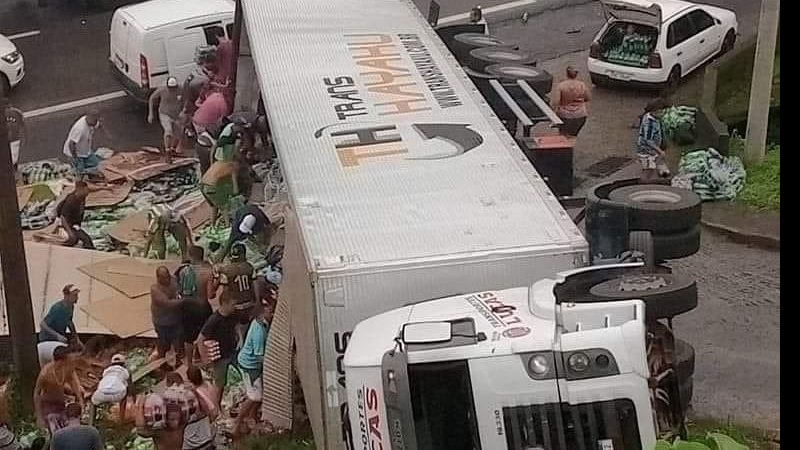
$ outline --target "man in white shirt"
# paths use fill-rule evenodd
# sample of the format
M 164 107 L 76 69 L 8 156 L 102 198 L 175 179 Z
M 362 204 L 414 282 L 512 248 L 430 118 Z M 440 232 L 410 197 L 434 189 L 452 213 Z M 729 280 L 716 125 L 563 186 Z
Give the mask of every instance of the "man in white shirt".
M 482 7 L 479 5 L 475 5 L 470 12 L 470 23 L 474 24 L 483 25 L 484 27 L 484 34 L 488 35 L 489 33 L 488 24 L 484 17 L 483 18 Z
M 129 389 L 130 373 L 126 367 L 126 357 L 121 354 L 116 354 L 112 356 L 111 363 L 104 371 L 101 379 L 91 399 L 92 409 L 89 420 L 94 421 L 96 407 L 103 404 L 120 403 L 120 418 L 124 420 Z
M 93 142 L 94 135 L 97 130 L 102 128 L 99 113 L 95 110 L 91 110 L 84 116 L 78 119 L 71 128 L 63 147 L 63 154 L 68 157 L 78 175 L 93 174 L 97 173 L 97 167 L 99 163 L 99 159 L 95 153 Z M 106 136 L 110 137 L 106 131 Z
M 59 341 L 54 340 L 52 341 L 44 341 L 37 344 L 38 357 L 40 365 L 40 367 L 44 367 L 48 363 L 53 361 L 54 357 L 53 355 L 56 348 L 61 347 L 68 347 L 68 345 L 64 343 Z

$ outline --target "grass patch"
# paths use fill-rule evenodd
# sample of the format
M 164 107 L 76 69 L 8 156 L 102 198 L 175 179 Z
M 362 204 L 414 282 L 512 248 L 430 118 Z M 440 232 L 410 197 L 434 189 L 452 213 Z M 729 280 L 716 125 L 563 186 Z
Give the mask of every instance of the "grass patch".
M 690 440 L 703 443 L 707 445 L 711 448 L 717 448 L 706 437 L 708 433 L 721 433 L 729 436 L 739 443 L 747 446 L 751 450 L 773 450 L 781 448 L 779 442 L 773 441 L 773 436 L 763 430 L 751 427 L 728 423 L 714 419 L 697 419 L 690 422 L 688 428 Z
M 730 123 L 739 122 L 746 119 L 749 106 L 749 101 L 756 46 L 755 39 L 737 50 L 736 54 L 719 67 L 716 102 L 717 115 L 723 122 Z M 776 45 L 776 54 L 773 73 L 772 99 L 771 106 L 780 106 L 780 37 Z
M 747 177 L 744 189 L 737 195 L 737 201 L 761 210 L 780 212 L 780 145 L 769 145 L 764 160 L 758 164 L 747 168 Z M 730 142 L 730 154 L 743 158 L 744 148 L 744 139 L 734 135 Z

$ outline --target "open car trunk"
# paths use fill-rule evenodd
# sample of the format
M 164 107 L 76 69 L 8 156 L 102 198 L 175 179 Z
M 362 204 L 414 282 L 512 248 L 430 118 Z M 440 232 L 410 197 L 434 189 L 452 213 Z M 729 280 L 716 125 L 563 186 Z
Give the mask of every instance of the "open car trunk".
M 600 49 L 600 59 L 610 63 L 626 66 L 643 68 L 648 66 L 649 58 L 656 45 L 660 29 L 654 26 L 622 21 L 613 21 L 599 41 Z

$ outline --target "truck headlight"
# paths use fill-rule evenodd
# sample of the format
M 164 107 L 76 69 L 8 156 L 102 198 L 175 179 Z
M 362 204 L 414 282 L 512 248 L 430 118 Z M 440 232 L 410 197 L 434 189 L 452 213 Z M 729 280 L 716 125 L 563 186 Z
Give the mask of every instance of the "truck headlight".
M 14 51 L 12 52 L 7 54 L 0 57 L 2 60 L 10 64 L 14 64 L 16 62 L 20 59 L 20 55 L 19 51 Z
M 549 362 L 545 356 L 541 355 L 536 355 L 529 360 L 528 365 L 529 369 L 534 373 L 538 375 L 544 375 L 550 370 L 550 366 Z
M 584 372 L 588 369 L 590 365 L 590 361 L 589 357 L 585 354 L 580 352 L 575 352 L 569 356 L 568 361 L 568 366 L 570 370 L 577 372 Z
M 617 375 L 620 373 L 615 359 L 611 352 L 602 348 L 591 348 L 564 352 L 562 355 L 562 361 L 565 367 L 566 380 L 576 380 L 594 378 Z
M 537 352 L 522 354 L 523 362 L 524 366 L 529 377 L 535 380 L 543 380 L 556 378 L 558 371 L 556 367 L 556 357 L 554 352 L 550 351 L 545 351 L 541 352 Z

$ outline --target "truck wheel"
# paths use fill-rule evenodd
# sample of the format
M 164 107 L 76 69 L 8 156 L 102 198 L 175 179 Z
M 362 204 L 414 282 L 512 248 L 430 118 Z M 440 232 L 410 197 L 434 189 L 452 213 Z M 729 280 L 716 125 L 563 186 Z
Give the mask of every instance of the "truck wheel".
M 533 90 L 541 96 L 545 96 L 552 90 L 553 78 L 551 74 L 545 70 L 533 66 L 516 64 L 501 63 L 487 66 L 485 68 L 486 73 L 498 78 L 509 90 L 509 83 L 512 91 L 520 88 L 516 85 L 517 80 L 523 80 L 527 82 Z
M 506 48 L 499 48 L 490 47 L 486 48 L 477 48 L 470 51 L 467 63 L 470 68 L 478 72 L 484 72 L 484 69 L 488 66 L 501 63 L 506 63 L 535 66 L 537 61 L 534 56 L 528 52 L 514 50 Z
M 461 33 L 455 35 L 451 43 L 452 47 L 452 51 L 457 60 L 462 64 L 466 64 L 470 58 L 470 51 L 477 48 L 489 47 L 494 48 L 501 48 L 514 49 L 517 47 L 515 43 L 503 40 L 497 37 L 480 33 Z
M 672 274 L 639 274 L 617 278 L 592 286 L 589 291 L 597 301 L 629 300 L 639 299 L 645 302 L 645 313 L 647 321 L 665 318 L 670 318 L 692 310 L 697 306 L 697 289 L 696 282 L 690 278 Z
M 675 338 L 675 344 L 674 361 L 673 366 L 680 384 L 690 381 L 695 371 L 695 362 L 696 358 L 695 354 L 695 350 L 688 342 Z
M 655 233 L 666 233 L 688 229 L 699 224 L 701 216 L 701 201 L 698 195 L 690 191 L 665 185 L 647 184 L 622 187 L 612 190 L 609 194 L 609 199 L 613 201 L 626 204 L 630 210 L 630 228 L 637 230 L 649 230 Z
M 655 260 L 654 243 L 652 233 L 649 231 L 633 231 L 629 233 L 629 250 L 639 252 L 644 255 L 644 270 L 647 272 L 652 272 L 655 268 Z
M 688 230 L 669 234 L 655 234 L 652 236 L 653 244 L 653 253 L 656 260 L 667 260 L 688 257 L 698 252 L 700 247 L 701 237 L 701 228 L 699 225 L 693 227 Z

